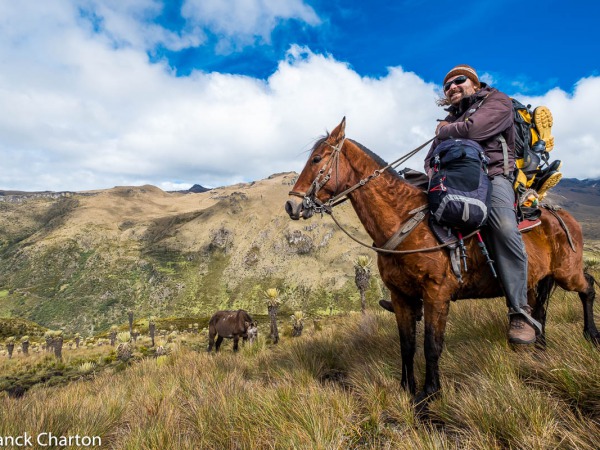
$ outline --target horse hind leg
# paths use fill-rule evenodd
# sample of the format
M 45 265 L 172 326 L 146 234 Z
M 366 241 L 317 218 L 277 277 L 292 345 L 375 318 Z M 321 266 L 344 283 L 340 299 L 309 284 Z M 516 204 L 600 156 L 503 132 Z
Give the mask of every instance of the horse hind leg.
M 582 303 L 584 316 L 584 329 L 583 331 L 585 338 L 597 345 L 600 345 L 600 334 L 596 326 L 594 318 L 594 313 L 595 289 L 594 284 L 598 284 L 592 275 L 584 271 L 584 276 L 587 282 L 587 287 L 583 292 L 579 292 L 579 296 Z
M 556 278 L 557 284 L 566 291 L 577 292 L 581 301 L 583 309 L 584 322 L 583 333 L 585 338 L 597 345 L 600 345 L 600 335 L 596 326 L 594 318 L 595 284 L 598 284 L 592 275 L 586 271 L 582 270 L 576 274 L 578 275 L 565 279 Z

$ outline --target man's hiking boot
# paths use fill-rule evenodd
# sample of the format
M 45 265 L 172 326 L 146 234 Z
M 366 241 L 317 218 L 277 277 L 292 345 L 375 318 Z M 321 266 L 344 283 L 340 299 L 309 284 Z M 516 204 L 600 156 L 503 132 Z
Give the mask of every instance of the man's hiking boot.
M 562 177 L 562 173 L 559 172 L 559 171 L 563 163 L 559 160 L 554 160 L 549 166 L 544 169 L 542 169 L 535 179 L 532 186 L 537 192 L 541 201 L 547 192 L 552 188 L 558 184 Z
M 508 341 L 513 344 L 519 344 L 523 345 L 536 343 L 536 331 L 533 325 L 530 324 L 522 314 L 518 313 L 511 309 L 509 313 L 510 321 L 508 335 Z M 522 309 L 530 315 L 531 309 L 528 305 Z
M 551 172 L 546 175 L 539 180 L 539 184 L 540 186 L 537 191 L 539 196 L 539 201 L 543 200 L 548 191 L 552 188 L 557 185 L 562 178 L 563 174 L 557 171 L 555 172 Z
M 551 128 L 553 124 L 553 117 L 550 111 L 546 106 L 540 106 L 534 109 L 533 116 L 533 122 L 538 132 L 539 136 L 541 140 L 545 141 L 546 145 L 546 151 L 552 150 L 554 146 L 554 138 L 551 134 Z

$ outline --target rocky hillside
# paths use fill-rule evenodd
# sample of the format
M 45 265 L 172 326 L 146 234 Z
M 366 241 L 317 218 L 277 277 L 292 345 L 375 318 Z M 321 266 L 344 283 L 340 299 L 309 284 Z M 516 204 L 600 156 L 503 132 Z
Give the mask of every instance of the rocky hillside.
M 121 187 L 100 191 L 54 196 L 23 196 L 20 201 L 0 202 L 0 317 L 22 317 L 52 328 L 64 327 L 70 331 L 88 332 L 105 328 L 114 323 L 123 322 L 129 308 L 139 316 L 208 315 L 220 308 L 245 308 L 258 314 L 267 313 L 263 300 L 265 288 L 278 287 L 284 301 L 284 310 L 326 311 L 330 308 L 357 308 L 359 300 L 354 283 L 353 263 L 358 255 L 366 252 L 337 229 L 329 217 L 316 217 L 308 221 L 290 221 L 283 207 L 296 174 L 287 172 L 256 182 L 225 187 L 198 193 L 166 193 L 153 186 Z M 350 206 L 341 205 L 337 215 L 362 239 L 369 242 Z M 374 279 L 371 287 L 373 300 L 382 294 L 378 279 Z
M 563 179 L 557 186 L 550 191 L 549 199 L 554 203 L 558 204 L 565 208 L 579 220 L 581 224 L 586 238 L 596 240 L 600 240 L 600 226 L 598 219 L 600 212 L 600 180 L 597 179 L 593 180 Z
M 330 309 L 359 309 L 359 298 L 354 283 L 353 264 L 359 254 L 374 255 L 345 236 L 328 217 L 315 217 L 308 221 L 290 221 L 283 207 L 297 174 L 284 172 L 256 182 L 206 190 L 167 193 L 153 186 L 125 187 L 80 193 L 32 193 L 0 192 L 0 263 L 0 317 L 20 317 L 51 328 L 63 327 L 68 331 L 88 332 L 103 330 L 112 324 L 126 322 L 127 310 L 133 309 L 137 317 L 158 316 L 208 316 L 217 309 L 244 308 L 256 314 L 266 314 L 263 290 L 277 286 L 284 301 L 283 311 L 325 312 Z M 596 181 L 563 180 L 549 195 L 549 200 L 565 207 L 579 219 L 589 240 L 600 239 L 597 217 L 600 210 L 600 192 Z M 365 242 L 370 241 L 349 205 L 343 203 L 335 213 L 354 235 Z M 373 303 L 384 294 L 380 280 L 374 275 L 367 298 Z

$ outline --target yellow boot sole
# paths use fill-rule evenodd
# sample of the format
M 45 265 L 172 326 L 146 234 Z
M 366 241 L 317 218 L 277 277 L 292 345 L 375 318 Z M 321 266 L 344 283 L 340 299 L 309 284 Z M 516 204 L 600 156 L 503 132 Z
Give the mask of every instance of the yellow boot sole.
M 546 144 L 546 150 L 549 151 L 554 148 L 554 138 L 551 134 L 551 129 L 553 125 L 553 117 L 549 109 L 544 106 L 540 106 L 535 109 L 533 113 L 533 121 L 536 128 L 538 132 L 540 139 L 544 140 Z
M 559 183 L 563 175 L 559 172 L 555 172 L 546 179 L 543 184 L 538 191 L 539 201 L 543 199 L 548 191 Z

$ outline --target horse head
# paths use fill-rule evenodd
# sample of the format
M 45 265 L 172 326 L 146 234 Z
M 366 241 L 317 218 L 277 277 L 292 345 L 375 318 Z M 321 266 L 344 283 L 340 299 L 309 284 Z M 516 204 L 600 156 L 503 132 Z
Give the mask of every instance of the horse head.
M 258 334 L 258 330 L 257 326 L 255 322 L 245 322 L 246 330 L 246 334 L 249 341 L 251 344 L 256 339 Z
M 301 218 L 308 219 L 316 212 L 322 211 L 327 208 L 326 202 L 336 194 L 342 186 L 341 180 L 344 175 L 339 162 L 341 153 L 345 140 L 345 127 L 346 121 L 344 117 L 331 133 L 317 141 L 312 149 L 308 160 L 292 190 L 289 194 L 291 198 L 285 203 L 285 209 L 291 219 L 297 220 Z

